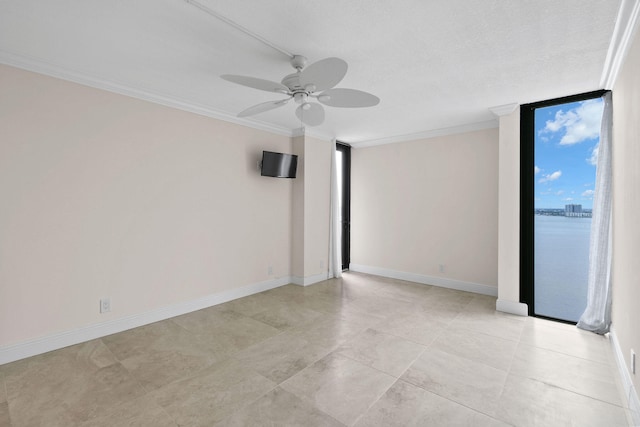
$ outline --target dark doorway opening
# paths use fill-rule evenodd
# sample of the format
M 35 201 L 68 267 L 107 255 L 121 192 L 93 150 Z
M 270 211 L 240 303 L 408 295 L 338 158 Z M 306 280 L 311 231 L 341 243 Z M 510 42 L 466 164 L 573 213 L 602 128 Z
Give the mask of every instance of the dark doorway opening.
M 350 146 L 337 142 L 336 146 L 338 181 L 340 221 L 341 227 L 341 241 L 342 263 L 342 270 L 348 270 L 350 262 L 350 192 L 351 158 L 351 150 Z

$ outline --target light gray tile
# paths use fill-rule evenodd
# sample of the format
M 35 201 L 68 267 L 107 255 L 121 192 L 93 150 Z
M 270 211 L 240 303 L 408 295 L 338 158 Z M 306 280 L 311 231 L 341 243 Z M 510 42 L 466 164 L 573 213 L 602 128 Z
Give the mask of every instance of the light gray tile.
M 0 403 L 5 403 L 7 402 L 7 398 L 6 389 L 4 378 L 4 374 L 0 369 Z
M 621 405 L 621 401 L 613 373 L 613 371 L 609 365 L 599 363 L 553 351 L 527 345 L 521 343 L 516 352 L 510 373 L 516 375 L 537 380 L 617 405 Z
M 429 345 L 444 332 L 448 322 L 445 314 L 444 319 L 441 313 L 419 309 L 380 321 L 376 322 L 374 329 L 412 341 L 427 346 Z
M 234 360 L 227 360 L 206 369 L 189 378 L 172 383 L 150 393 L 151 397 L 181 426 L 208 426 L 223 420 L 234 412 L 256 400 L 275 387 L 275 383 L 248 369 L 239 362 Z
M 252 316 L 252 318 L 281 330 L 293 329 L 302 325 L 313 323 L 323 319 L 326 314 L 322 312 L 317 311 L 298 305 L 292 304 L 288 304 L 279 307 L 266 310 Z
M 76 425 L 107 413 L 112 406 L 140 397 L 144 394 L 144 390 L 136 380 L 113 356 L 100 340 L 94 340 L 2 366 L 7 391 L 8 407 L 12 422 L 14 426 L 31 425 L 63 426 Z
M 378 295 L 384 298 L 390 298 L 414 303 L 414 302 L 428 298 L 430 294 L 429 292 L 432 286 L 402 281 L 397 280 L 380 286 L 374 291 L 376 295 Z
M 525 324 L 521 317 L 498 312 L 464 311 L 451 322 L 450 326 L 455 327 L 462 328 L 495 336 L 499 338 L 508 339 L 514 341 L 519 341 Z
M 236 353 L 233 357 L 241 361 L 246 366 L 275 382 L 279 384 L 329 353 L 332 349 L 322 344 L 310 341 L 300 334 L 292 332 L 286 332 Z
M 485 364 L 504 371 L 508 372 L 518 346 L 518 342 L 496 337 L 482 333 L 459 328 L 450 327 L 438 337 L 431 347 L 439 350 Z
M 283 388 L 315 406 L 324 412 L 345 424 L 350 425 L 358 419 L 394 382 L 395 378 L 360 363 L 339 355 L 331 354 L 302 371 L 282 384 Z
M 347 357 L 396 377 L 400 376 L 419 355 L 424 351 L 425 347 L 421 345 L 396 336 L 387 334 L 372 329 L 368 329 L 362 333 L 341 345 L 335 352 L 336 353 Z
M 128 401 L 112 406 L 106 414 L 95 418 L 81 424 L 82 427 L 118 427 L 141 426 L 166 427 L 176 427 L 177 425 L 169 415 L 149 396 L 146 395 L 137 399 Z
M 303 400 L 281 388 L 277 387 L 256 401 L 217 424 L 216 426 L 240 427 L 249 426 L 291 426 L 320 427 L 343 427 L 343 424 Z
M 528 318 L 522 334 L 521 341 L 526 344 L 602 363 L 612 363 L 611 347 L 608 337 L 579 329 L 575 326 L 536 318 Z
M 207 343 L 216 355 L 229 355 L 280 333 L 279 329 L 235 312 L 227 310 L 220 306 L 216 306 L 177 317 L 172 319 L 177 324 L 194 334 L 197 339 Z
M 333 349 L 348 340 L 356 336 L 365 330 L 369 322 L 364 321 L 354 316 L 346 319 L 338 316 L 328 316 L 321 321 L 299 327 L 291 330 L 290 333 L 298 335 L 307 341 L 329 349 Z
M 428 426 L 443 426 L 496 427 L 509 425 L 486 415 L 403 381 L 399 379 L 373 406 L 365 415 L 360 418 L 356 424 L 357 427 L 374 426 L 396 427 L 413 426 L 417 427 Z
M 496 417 L 514 425 L 523 426 L 564 426 L 603 427 L 627 426 L 627 420 L 623 408 L 594 399 L 538 381 L 513 375 L 509 375 L 496 413 Z
M 0 426 L 12 427 L 11 426 L 11 422 L 9 412 L 8 404 L 5 400 L 5 402 L 0 403 Z
M 227 302 L 218 306 L 219 307 L 224 310 L 231 311 L 250 317 L 277 305 L 279 301 L 266 292 L 259 293 Z
M 339 311 L 332 314 L 348 322 L 354 322 L 366 324 L 368 326 L 372 326 L 381 322 L 382 321 L 386 321 L 399 315 L 397 311 L 390 313 L 378 310 L 372 310 L 365 304 L 358 304 L 358 305 L 351 303 L 341 307 Z
M 197 338 L 194 334 L 179 326 L 171 320 L 167 320 L 106 337 L 102 339 L 121 362 L 147 390 L 152 390 L 179 379 L 187 377 L 227 357 L 225 351 L 218 351 L 207 342 Z
M 420 302 L 425 308 L 445 310 L 460 313 L 473 299 L 475 294 L 470 293 L 436 286 L 433 286 L 424 300 Z
M 401 379 L 415 385 L 491 416 L 495 409 L 507 376 L 506 372 L 481 363 L 472 361 L 468 359 L 435 349 L 427 349 L 403 375 Z
M 355 310 L 373 315 L 381 319 L 390 318 L 409 311 L 412 309 L 413 304 L 412 302 L 400 299 L 394 299 L 380 296 L 375 294 L 364 296 L 362 296 L 354 300 L 349 306 L 350 309 Z

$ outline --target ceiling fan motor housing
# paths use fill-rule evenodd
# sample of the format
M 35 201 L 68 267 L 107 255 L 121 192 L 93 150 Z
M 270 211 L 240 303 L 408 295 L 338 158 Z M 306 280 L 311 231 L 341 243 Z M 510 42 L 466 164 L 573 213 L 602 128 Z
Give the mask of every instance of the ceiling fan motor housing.
M 304 89 L 300 84 L 299 78 L 299 74 L 297 73 L 293 73 L 284 77 L 281 82 L 284 85 L 289 88 L 292 93 L 294 93 L 297 91 L 304 91 Z
M 291 58 L 290 62 L 293 68 L 294 68 L 299 71 L 305 67 L 307 63 L 307 58 L 301 55 L 295 55 Z

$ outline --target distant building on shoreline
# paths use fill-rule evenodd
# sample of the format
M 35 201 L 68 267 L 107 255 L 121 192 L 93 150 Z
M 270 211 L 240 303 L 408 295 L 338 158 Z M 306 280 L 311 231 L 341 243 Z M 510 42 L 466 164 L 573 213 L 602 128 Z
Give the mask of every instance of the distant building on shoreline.
M 592 218 L 592 209 L 583 209 L 581 204 L 567 204 L 564 209 L 558 208 L 543 208 L 535 209 L 535 215 L 554 216 L 574 217 L 581 218 Z
M 568 217 L 581 217 L 585 216 L 583 214 L 582 205 L 578 204 L 567 204 L 569 205 L 565 205 L 565 216 Z

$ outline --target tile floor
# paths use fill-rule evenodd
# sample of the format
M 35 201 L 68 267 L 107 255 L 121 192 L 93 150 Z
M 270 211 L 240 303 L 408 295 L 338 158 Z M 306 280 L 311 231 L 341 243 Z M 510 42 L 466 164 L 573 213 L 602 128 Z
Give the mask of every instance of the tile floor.
M 494 312 L 496 298 L 348 272 L 343 277 L 304 288 L 290 285 L 147 326 L 0 366 L 0 426 L 238 426 L 257 425 L 280 426 L 462 426 L 628 426 L 628 411 L 621 400 L 616 371 L 608 339 L 562 324 Z

